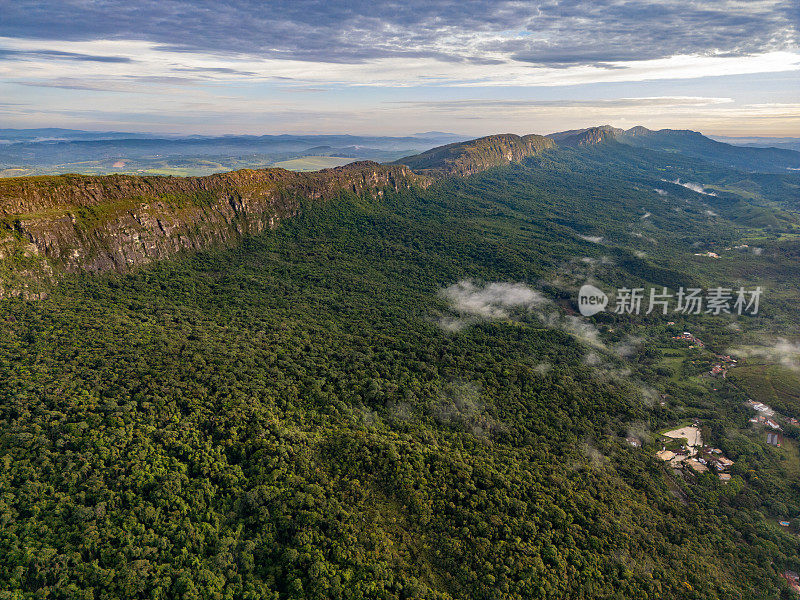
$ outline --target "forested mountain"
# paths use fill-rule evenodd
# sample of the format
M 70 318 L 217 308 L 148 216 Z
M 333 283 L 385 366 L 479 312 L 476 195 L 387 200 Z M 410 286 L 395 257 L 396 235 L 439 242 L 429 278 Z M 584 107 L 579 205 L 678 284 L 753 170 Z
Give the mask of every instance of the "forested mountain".
M 492 599 L 573 598 L 790 598 L 783 572 L 799 569 L 800 461 L 797 426 L 786 425 L 782 447 L 768 446 L 745 401 L 770 388 L 787 418 L 800 418 L 800 389 L 792 361 L 800 307 L 799 174 L 724 166 L 687 153 L 638 147 L 614 137 L 574 131 L 560 138 L 494 136 L 405 159 L 399 165 L 362 164 L 306 175 L 277 170 L 243 171 L 209 178 L 51 177 L 2 181 L 0 207 L 6 239 L 0 270 L 7 292 L 0 306 L 0 594 L 10 598 Z M 587 281 L 601 288 L 762 286 L 766 293 L 759 314 L 577 314 L 576 292 Z M 663 430 L 696 420 L 707 443 L 735 461 L 726 484 L 714 473 L 684 474 L 656 458 Z M 735 378 L 708 377 L 714 356 L 734 351 L 747 363 Z M 689 329 L 705 346 L 691 350 L 676 337 Z
M 546 137 L 531 134 L 522 137 L 512 134 L 500 134 L 462 142 L 458 142 L 429 150 L 420 154 L 399 159 L 394 163 L 406 165 L 419 172 L 439 176 L 456 175 L 465 176 L 484 171 L 492 167 L 520 161 L 555 147 L 554 143 Z
M 605 126 L 555 133 L 548 136 L 562 146 L 582 146 L 612 140 L 628 145 L 700 159 L 720 166 L 754 172 L 782 173 L 800 169 L 800 152 L 784 148 L 736 146 L 709 138 L 696 131 L 666 129 L 653 131 L 641 126 L 637 126 L 627 130 Z

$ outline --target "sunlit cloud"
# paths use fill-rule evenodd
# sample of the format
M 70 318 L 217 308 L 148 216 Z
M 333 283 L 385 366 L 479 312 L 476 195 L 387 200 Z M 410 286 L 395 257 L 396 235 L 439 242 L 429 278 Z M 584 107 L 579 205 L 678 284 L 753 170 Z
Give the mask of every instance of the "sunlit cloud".
M 359 0 L 321 4 L 302 1 L 263 3 L 247 0 L 233 4 L 168 0 L 137 3 L 37 2 L 22 0 L 5 6 L 0 29 L 0 93 L 8 103 L 2 114 L 18 126 L 98 124 L 151 129 L 173 123 L 174 131 L 331 131 L 399 133 L 442 128 L 477 134 L 507 129 L 511 119 L 518 133 L 538 132 L 610 122 L 624 127 L 640 123 L 650 127 L 692 127 L 721 134 L 758 133 L 800 134 L 797 107 L 791 102 L 800 74 L 796 6 L 779 0 L 701 2 L 684 0 L 583 3 L 485 2 L 456 3 L 432 1 L 385 5 Z M 784 74 L 787 82 L 769 92 L 754 88 L 716 93 L 711 82 L 764 74 Z M 704 89 L 686 93 L 693 81 L 704 84 Z

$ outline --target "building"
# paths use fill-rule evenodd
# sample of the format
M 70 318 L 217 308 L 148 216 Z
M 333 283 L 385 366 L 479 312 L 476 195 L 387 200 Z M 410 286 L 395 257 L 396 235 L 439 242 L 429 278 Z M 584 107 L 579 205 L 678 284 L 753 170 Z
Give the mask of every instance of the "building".
M 708 472 L 708 468 L 697 460 L 692 458 L 685 460 L 685 464 L 697 473 L 704 473 Z
M 675 468 L 679 468 L 681 467 L 681 463 L 685 461 L 688 457 L 684 454 L 676 454 L 671 460 L 670 462 L 671 466 Z
M 800 593 L 800 576 L 795 572 L 788 570 L 783 573 L 784 578 L 795 593 Z
M 720 473 L 718 476 L 720 480 L 724 483 L 729 483 L 731 479 L 731 475 L 727 473 Z
M 723 456 L 719 456 L 715 461 L 715 465 L 718 470 L 725 470 L 731 467 L 735 462 Z
M 775 446 L 780 447 L 782 443 L 782 434 L 778 432 L 767 432 L 766 437 L 767 444 Z
M 675 453 L 671 451 L 664 449 L 656 453 L 656 456 L 660 459 L 664 461 L 668 461 L 672 460 L 675 456 Z

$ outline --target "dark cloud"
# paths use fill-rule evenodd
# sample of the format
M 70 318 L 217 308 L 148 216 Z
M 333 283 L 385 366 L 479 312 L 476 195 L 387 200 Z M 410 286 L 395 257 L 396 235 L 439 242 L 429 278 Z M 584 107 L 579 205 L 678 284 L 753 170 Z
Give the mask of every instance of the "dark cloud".
M 71 52 L 51 50 L 38 50 L 24 51 L 5 49 L 0 48 L 0 59 L 11 60 L 40 59 L 49 59 L 85 62 L 120 63 L 128 63 L 135 62 L 130 57 L 93 55 Z
M 381 57 L 428 57 L 461 62 L 498 62 L 495 52 L 515 61 L 558 67 L 586 64 L 605 66 L 612 62 L 659 58 L 686 53 L 719 53 L 736 56 L 797 46 L 799 10 L 797 0 L 781 0 L 752 2 L 685 0 L 619 0 L 515 2 L 490 0 L 325 1 L 299 0 L 231 0 L 223 3 L 216 0 L 109 0 L 94 2 L 79 0 L 0 0 L 0 36 L 52 40 L 133 39 L 150 41 L 172 51 L 197 51 L 290 59 L 353 63 Z M 75 54 L 73 60 L 114 60 L 118 57 L 88 57 Z M 441 44 L 443 39 L 452 36 L 464 43 Z M 506 39 L 517 32 L 521 35 L 512 40 Z
M 194 78 L 151 76 L 127 76 L 111 80 L 100 78 L 87 78 L 61 77 L 45 80 L 17 80 L 12 82 L 16 84 L 29 87 L 35 87 L 112 92 L 122 92 L 157 93 L 150 90 L 149 84 L 155 84 L 163 86 L 183 86 L 195 84 L 198 80 Z

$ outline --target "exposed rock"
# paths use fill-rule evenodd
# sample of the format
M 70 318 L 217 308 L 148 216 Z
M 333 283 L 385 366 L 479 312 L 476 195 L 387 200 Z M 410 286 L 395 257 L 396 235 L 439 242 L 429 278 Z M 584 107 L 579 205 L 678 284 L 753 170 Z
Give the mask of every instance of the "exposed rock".
M 431 181 L 403 166 L 361 162 L 312 173 L 298 173 L 280 169 L 244 170 L 203 177 L 81 176 L 77 175 L 0 179 L 0 297 L 12 295 L 35 297 L 42 293 L 41 287 L 62 272 L 126 270 L 187 251 L 232 244 L 245 235 L 257 234 L 277 226 L 280 220 L 295 215 L 302 199 L 323 200 L 332 198 L 343 191 L 381 196 L 386 188 L 397 190 L 415 185 L 427 186 Z
M 398 160 L 394 164 L 404 164 L 421 173 L 434 176 L 466 176 L 486 170 L 492 167 L 519 161 L 555 147 L 555 142 L 543 136 L 535 135 L 520 136 L 512 134 L 498 134 L 464 142 L 455 143 L 432 149 L 423 153 Z
M 610 140 L 614 140 L 620 135 L 625 133 L 623 129 L 618 129 L 608 125 L 577 130 L 571 130 L 547 135 L 547 137 L 552 140 L 560 146 L 567 147 L 579 147 L 595 145 Z

